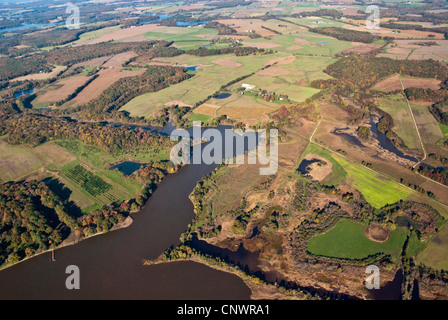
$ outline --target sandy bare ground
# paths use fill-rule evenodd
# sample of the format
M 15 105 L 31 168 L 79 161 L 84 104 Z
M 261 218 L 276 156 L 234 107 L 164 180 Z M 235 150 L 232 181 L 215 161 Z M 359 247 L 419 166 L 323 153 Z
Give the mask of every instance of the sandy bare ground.
M 102 66 L 106 61 L 112 57 L 111 55 L 107 56 L 106 56 L 93 59 L 86 61 L 81 62 L 73 65 L 72 68 L 82 67 L 89 66 Z
M 430 59 L 437 60 L 448 61 L 448 40 L 436 40 L 429 39 L 425 40 L 396 40 L 391 44 L 386 47 L 386 53 L 379 54 L 378 56 L 387 57 L 395 59 L 415 59 L 413 60 Z M 437 45 L 426 46 L 418 45 L 423 43 L 427 43 L 429 42 L 433 42 Z
M 102 35 L 95 39 L 93 39 L 80 43 L 80 45 L 93 44 L 110 41 L 122 41 L 126 39 L 130 41 L 141 41 L 146 39 L 138 36 L 140 36 L 147 32 L 154 31 L 162 27 L 156 24 L 147 24 L 145 25 L 138 26 L 117 30 L 113 31 L 107 34 Z
M 212 61 L 214 63 L 231 69 L 235 69 L 241 67 L 242 65 L 242 64 L 233 60 L 229 57 L 225 57 L 227 58 L 219 58 Z
M 298 45 L 310 45 L 310 42 L 305 39 L 301 38 L 297 38 L 293 40 L 295 41 L 294 42 Z
M 266 121 L 270 119 L 265 115 L 275 111 L 275 109 L 268 107 L 253 107 L 249 108 L 241 107 L 227 106 L 223 106 L 218 112 L 218 116 L 225 115 L 232 119 L 236 119 L 240 120 L 249 125 L 254 125 L 261 121 Z
M 382 45 L 370 44 L 362 44 L 356 43 L 355 47 L 351 48 L 341 51 L 341 53 L 350 53 L 367 54 L 371 52 L 380 48 L 381 46 Z
M 273 66 L 257 72 L 258 75 L 267 76 L 279 76 L 292 75 L 303 76 L 304 72 L 293 70 L 286 68 L 279 67 Z
M 77 105 L 82 105 L 88 103 L 92 99 L 97 97 L 105 90 L 111 85 L 121 78 L 139 75 L 144 74 L 145 68 L 137 71 L 122 71 L 122 63 L 135 56 L 135 53 L 131 52 L 123 52 L 125 53 L 118 54 L 114 56 L 105 63 L 103 67 L 108 69 L 99 70 L 98 74 L 99 76 L 94 80 L 75 97 L 72 101 Z
M 172 100 L 174 101 L 170 101 L 164 104 L 167 106 L 176 106 L 176 105 L 180 107 L 191 107 L 191 105 L 187 104 L 182 101 L 178 100 Z
M 208 104 L 204 103 L 206 104 L 203 104 L 194 109 L 193 112 L 194 113 L 202 114 L 214 117 L 216 116 L 216 111 L 221 107 L 217 105 Z
M 346 24 L 342 27 L 344 28 L 357 31 L 366 31 L 385 37 L 385 36 L 394 38 L 399 39 L 428 39 L 428 35 L 434 35 L 433 39 L 444 39 L 444 34 L 439 33 L 422 31 L 414 30 L 398 30 L 401 32 L 397 33 L 393 32 L 395 29 L 391 29 L 382 27 L 377 30 L 371 30 L 367 29 L 364 25 L 357 26 Z
M 121 71 L 115 68 L 116 69 L 107 69 L 98 71 L 99 76 L 94 80 L 75 97 L 72 101 L 77 105 L 82 105 L 87 103 L 91 100 L 98 97 L 99 95 L 111 85 L 120 79 L 126 77 L 134 76 L 143 74 L 145 70 L 143 69 L 136 71 Z
M 68 67 L 64 66 L 55 66 L 53 70 L 51 72 L 47 73 L 41 73 L 31 74 L 24 76 L 18 77 L 11 80 L 12 81 L 16 81 L 35 80 L 43 80 L 50 79 L 56 77 L 58 73 L 66 69 Z
M 243 45 L 249 47 L 254 47 L 259 48 L 266 49 L 273 48 L 281 46 L 280 45 L 270 42 L 243 42 Z
M 297 58 L 293 55 L 289 55 L 291 56 L 277 58 L 269 60 L 265 65 L 273 65 L 274 63 L 278 65 L 285 65 L 293 63 Z
M 370 225 L 364 230 L 364 233 L 369 240 L 380 243 L 384 243 L 388 241 L 390 235 L 389 231 L 377 224 L 374 223 Z
M 291 51 L 295 50 L 299 50 L 303 48 L 302 46 L 297 45 L 295 46 L 291 46 L 286 49 Z
M 317 155 L 309 153 L 304 158 L 304 160 L 315 160 L 315 159 L 319 160 L 319 162 L 315 162 L 307 166 L 308 171 L 309 169 L 308 174 L 312 179 L 317 181 L 321 181 L 327 177 L 332 171 L 332 163 L 326 159 Z
M 440 80 L 435 79 L 417 78 L 402 78 L 404 88 L 409 88 L 413 87 L 414 88 L 431 89 L 436 90 L 440 89 Z M 379 90 L 390 91 L 401 90 L 402 88 L 400 80 L 398 74 L 397 74 L 383 80 L 377 83 L 373 88 Z
M 74 76 L 58 81 L 52 85 L 48 88 L 49 90 L 42 95 L 37 98 L 36 103 L 44 102 L 42 103 L 51 102 L 56 102 L 65 99 L 79 87 L 86 83 L 91 77 L 81 76 Z
M 265 21 L 254 19 L 223 19 L 221 20 L 217 20 L 217 22 L 227 25 L 233 28 L 238 32 L 243 34 L 248 31 L 252 30 L 264 37 L 276 36 L 277 35 L 273 32 L 261 27 L 266 25 Z

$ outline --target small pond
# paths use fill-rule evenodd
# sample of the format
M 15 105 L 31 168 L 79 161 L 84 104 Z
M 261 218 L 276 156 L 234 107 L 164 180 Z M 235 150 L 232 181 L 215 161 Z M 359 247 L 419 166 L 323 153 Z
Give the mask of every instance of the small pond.
M 193 26 L 202 24 L 206 24 L 209 22 L 207 21 L 190 22 L 182 21 L 177 21 L 176 24 L 178 26 Z
M 121 172 L 125 175 L 129 175 L 136 171 L 136 170 L 141 169 L 139 168 L 145 164 L 131 161 L 125 161 L 111 167 L 110 170 L 118 169 Z
M 216 95 L 215 94 L 214 98 L 219 99 L 225 99 L 231 96 L 231 93 L 220 93 Z
M 19 92 L 14 93 L 14 98 L 16 99 L 22 96 L 23 95 L 32 94 L 34 91 L 34 89 L 29 89 L 31 90 L 23 90 Z

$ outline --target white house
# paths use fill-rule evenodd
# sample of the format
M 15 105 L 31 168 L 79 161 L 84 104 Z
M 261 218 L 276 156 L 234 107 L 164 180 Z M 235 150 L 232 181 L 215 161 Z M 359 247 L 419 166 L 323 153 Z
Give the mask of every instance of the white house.
M 243 83 L 242 85 L 243 89 L 244 87 L 246 91 L 249 90 L 251 90 L 255 88 L 256 87 L 255 85 L 247 84 Z

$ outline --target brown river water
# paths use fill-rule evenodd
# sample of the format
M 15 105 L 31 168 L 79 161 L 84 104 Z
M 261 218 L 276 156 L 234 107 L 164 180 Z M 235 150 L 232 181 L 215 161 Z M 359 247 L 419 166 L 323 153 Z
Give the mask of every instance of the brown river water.
M 224 300 L 250 299 L 251 291 L 240 278 L 232 274 L 216 270 L 195 262 L 176 262 L 147 266 L 143 265 L 144 259 L 155 259 L 165 250 L 180 243 L 179 237 L 185 230 L 194 217 L 193 206 L 188 196 L 201 178 L 214 170 L 217 165 L 191 164 L 183 167 L 177 172 L 166 176 L 141 211 L 132 215 L 133 223 L 128 227 L 86 239 L 76 244 L 55 250 L 55 262 L 50 252 L 42 254 L 0 271 L 0 299 L 113 299 Z M 258 254 L 240 250 L 231 256 L 237 264 L 247 265 L 250 269 L 256 269 Z M 68 276 L 65 272 L 68 265 L 78 266 L 80 273 L 80 289 L 68 290 L 65 285 Z M 275 281 L 276 275 L 264 275 L 268 281 Z M 204 249 L 215 251 L 220 254 L 223 249 L 208 247 Z M 374 298 L 382 299 L 384 294 L 379 294 Z M 221 131 L 229 127 L 219 126 Z

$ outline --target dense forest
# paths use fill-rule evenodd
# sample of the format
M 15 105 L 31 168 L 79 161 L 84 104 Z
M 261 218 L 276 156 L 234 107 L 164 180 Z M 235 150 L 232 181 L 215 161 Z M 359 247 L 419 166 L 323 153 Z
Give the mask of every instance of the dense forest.
M 321 28 L 310 28 L 309 31 L 333 37 L 339 40 L 357 42 L 368 43 L 372 43 L 372 42 L 380 39 L 380 37 L 372 35 L 372 33 L 364 31 L 359 31 L 346 29 L 342 28 L 332 27 L 325 27 Z
M 340 80 L 354 85 L 359 88 L 365 89 L 371 86 L 380 80 L 388 76 L 398 73 L 416 77 L 431 78 L 442 80 L 448 79 L 448 67 L 444 64 L 438 61 L 430 60 L 395 60 L 387 58 L 363 56 L 356 54 L 352 54 L 338 60 L 338 61 L 328 66 L 325 70 L 326 73 Z
M 36 146 L 47 141 L 59 139 L 72 140 L 78 140 L 91 145 L 99 147 L 110 152 L 116 152 L 124 150 L 133 150 L 150 146 L 172 146 L 168 138 L 139 128 L 134 129 L 124 126 L 120 127 L 108 126 L 100 123 L 86 122 L 73 122 L 63 118 L 41 116 L 28 113 L 17 113 L 13 115 L 4 110 L 4 114 L 0 113 L 0 135 L 7 135 L 6 142 L 13 144 L 20 144 L 24 143 Z M 7 107 L 13 110 L 14 106 L 8 104 Z
M 427 89 L 421 88 L 406 88 L 404 91 L 406 95 L 406 97 L 410 100 L 421 100 L 434 102 L 438 102 L 443 101 L 443 100 L 448 98 L 448 92 L 445 90 L 435 90 L 428 88 Z
M 76 228 L 77 224 L 76 219 L 67 212 L 61 199 L 49 189 L 45 183 L 36 181 L 30 181 L 26 182 L 10 182 L 0 185 L 0 265 L 7 261 L 11 263 L 17 262 L 26 256 L 34 254 L 37 251 L 45 250 L 58 245 L 68 236 L 71 228 Z
M 68 29 L 64 27 L 52 28 L 52 29 L 35 32 L 24 34 L 17 33 L 12 37 L 7 37 L 0 34 L 0 53 L 3 54 L 15 56 L 21 54 L 34 51 L 39 48 L 62 45 L 78 40 L 80 35 L 89 32 L 112 26 L 118 25 L 118 22 L 107 22 L 103 24 L 87 26 L 81 29 Z M 17 46 L 27 46 L 18 48 Z
M 210 56 L 215 55 L 234 54 L 237 56 L 248 56 L 246 55 L 261 53 L 259 54 L 268 53 L 272 53 L 272 50 L 267 50 L 260 48 L 253 47 L 233 46 L 234 47 L 229 47 L 213 49 L 203 48 L 203 47 L 196 49 L 186 50 L 186 54 L 198 56 Z
M 445 35 L 445 39 L 448 39 L 448 27 L 441 27 L 433 26 L 430 28 L 423 27 L 422 25 L 414 24 L 405 24 L 390 22 L 386 22 L 388 23 L 382 23 L 381 26 L 385 28 L 395 29 L 400 30 L 415 30 L 429 32 L 441 33 Z
M 151 49 L 155 47 L 168 47 L 171 43 L 164 41 L 150 41 L 148 42 L 131 42 L 121 43 L 109 42 L 97 44 L 93 44 L 76 47 L 70 47 L 56 48 L 47 52 L 30 55 L 16 58 L 12 57 L 4 57 L 0 58 L 0 80 L 9 80 L 17 77 L 34 73 L 45 72 L 51 71 L 53 65 L 60 65 L 69 66 L 76 63 L 104 56 L 117 54 L 128 51 L 133 51 L 137 53 L 146 53 Z
M 448 169 L 440 168 L 432 168 L 425 166 L 421 166 L 418 168 L 418 172 L 431 179 L 441 183 L 445 185 L 448 185 Z
M 445 125 L 448 125 L 448 100 L 447 100 L 442 101 L 442 102 L 434 104 L 433 105 L 429 107 L 429 110 L 434 117 L 435 117 L 437 121 Z

